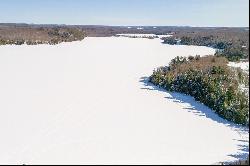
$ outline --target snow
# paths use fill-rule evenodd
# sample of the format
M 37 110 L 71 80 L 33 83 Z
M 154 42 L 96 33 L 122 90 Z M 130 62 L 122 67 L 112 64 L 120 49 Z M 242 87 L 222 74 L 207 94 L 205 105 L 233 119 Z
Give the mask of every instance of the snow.
M 243 70 L 243 72 L 247 73 L 248 75 L 249 73 L 249 62 L 245 62 L 241 61 L 243 62 L 229 62 L 228 66 L 232 67 L 233 68 L 239 68 Z M 244 83 L 239 85 L 239 89 L 243 92 L 248 96 L 249 94 L 249 84 L 248 86 Z
M 128 37 L 142 37 L 140 38 L 145 37 L 155 37 L 158 35 L 152 34 L 118 34 L 115 36 Z
M 195 102 L 193 98 L 180 94 L 166 92 L 147 83 L 147 76 L 152 74 L 153 69 L 170 62 L 172 58 L 179 56 L 215 54 L 215 50 L 211 48 L 194 46 L 174 46 L 161 44 L 161 39 L 150 40 L 141 38 L 133 39 L 122 37 L 93 38 L 89 37 L 80 42 L 64 43 L 52 46 L 48 45 L 26 46 L 0 46 L 0 130 L 1 134 L 0 141 L 0 164 L 7 164 L 211 164 L 223 161 L 233 161 L 237 158 L 248 156 L 248 146 L 249 142 L 248 129 L 244 127 L 232 124 L 222 119 L 202 104 Z
M 229 62 L 228 66 L 236 68 L 240 68 L 244 71 L 249 72 L 249 62 Z
M 143 38 L 147 38 L 151 37 L 156 38 L 157 37 L 161 38 L 166 37 L 170 37 L 174 35 L 163 35 L 149 34 L 118 34 L 115 36 L 128 37 L 132 37 Z
M 174 35 L 156 35 L 160 38 L 166 37 L 164 38 L 168 37 L 172 37 Z

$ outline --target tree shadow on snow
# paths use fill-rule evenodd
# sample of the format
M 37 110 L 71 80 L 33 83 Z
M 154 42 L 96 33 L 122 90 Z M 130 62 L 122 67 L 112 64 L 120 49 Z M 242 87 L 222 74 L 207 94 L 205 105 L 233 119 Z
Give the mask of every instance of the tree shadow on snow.
M 231 165 L 235 162 L 239 161 L 239 160 L 243 161 L 247 159 L 249 155 L 249 141 L 243 140 L 235 140 L 233 141 L 237 141 L 237 149 L 239 152 L 235 154 L 229 154 L 228 156 L 232 157 L 236 160 L 232 162 L 224 162 L 225 166 L 226 165 L 232 164 Z
M 216 122 L 224 125 L 231 128 L 231 130 L 237 131 L 238 132 L 241 136 L 243 132 L 249 132 L 249 131 L 248 127 L 247 127 L 240 125 L 235 124 L 224 119 L 214 112 L 208 107 L 201 103 L 196 101 L 193 97 L 187 95 L 174 92 L 170 92 L 156 86 L 149 82 L 149 78 L 147 77 L 141 77 L 139 82 L 142 83 L 142 90 L 146 90 L 162 92 L 166 93 L 166 97 L 164 97 L 164 98 L 183 105 L 184 106 L 183 110 L 185 110 L 197 116 L 210 119 Z M 238 149 L 241 152 L 238 154 L 230 154 L 227 156 L 233 157 L 237 159 L 246 159 L 249 153 L 249 141 L 241 140 L 235 140 L 233 141 L 237 141 L 237 145 Z

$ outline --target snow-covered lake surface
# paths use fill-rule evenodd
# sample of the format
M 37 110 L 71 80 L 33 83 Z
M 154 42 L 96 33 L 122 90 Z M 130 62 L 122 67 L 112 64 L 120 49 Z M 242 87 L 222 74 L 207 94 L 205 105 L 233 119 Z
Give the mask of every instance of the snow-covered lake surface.
M 214 50 L 206 47 L 184 46 L 173 46 L 161 44 L 161 39 L 134 39 L 122 37 L 111 37 L 109 38 L 87 38 L 80 42 L 65 43 L 53 46 L 46 45 L 28 46 L 0 46 L 0 156 L 0 164 L 211 164 L 222 161 L 233 161 L 239 158 L 247 156 L 249 150 L 248 145 L 249 140 L 247 128 L 229 123 L 216 115 L 210 109 L 199 103 L 195 102 L 193 98 L 180 94 L 166 92 L 146 83 L 146 78 L 152 74 L 153 69 L 169 63 L 172 58 L 179 56 L 214 54 Z

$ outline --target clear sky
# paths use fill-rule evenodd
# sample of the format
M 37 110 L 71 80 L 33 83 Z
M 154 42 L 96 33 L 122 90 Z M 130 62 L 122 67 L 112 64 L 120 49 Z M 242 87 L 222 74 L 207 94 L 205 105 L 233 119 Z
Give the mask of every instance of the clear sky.
M 0 0 L 0 22 L 30 23 L 47 24 L 71 24 L 94 25 L 146 25 L 159 26 L 161 25 L 168 26 L 237 26 L 249 27 L 249 0 Z

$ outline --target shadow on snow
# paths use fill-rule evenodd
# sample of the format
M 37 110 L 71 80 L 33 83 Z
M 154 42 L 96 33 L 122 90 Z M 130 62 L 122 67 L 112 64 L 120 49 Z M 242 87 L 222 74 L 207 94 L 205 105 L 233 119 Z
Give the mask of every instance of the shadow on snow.
M 170 92 L 165 90 L 164 89 L 154 85 L 153 84 L 149 82 L 149 78 L 147 77 L 141 77 L 139 82 L 143 84 L 142 90 L 157 91 L 167 93 L 165 94 L 169 94 L 164 98 L 172 101 L 178 103 L 184 103 L 188 105 L 186 107 L 185 104 L 183 109 L 188 111 L 189 112 L 194 114 L 194 115 L 210 119 L 216 122 L 224 125 L 231 128 L 231 130 L 237 131 L 239 135 L 243 136 L 242 135 L 242 133 L 249 132 L 249 131 L 248 127 L 247 127 L 240 125 L 235 124 L 224 119 L 214 112 L 208 107 L 201 103 L 196 101 L 193 97 L 183 94 L 174 92 Z M 249 141 L 243 140 L 238 140 L 234 139 L 233 141 L 237 141 L 237 147 L 239 152 L 240 150 L 240 153 L 236 154 L 229 154 L 228 156 L 235 158 L 237 160 L 242 160 L 246 159 L 249 153 Z

